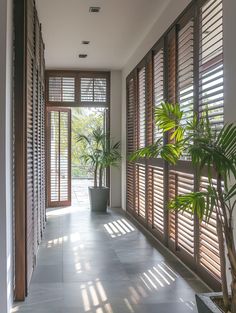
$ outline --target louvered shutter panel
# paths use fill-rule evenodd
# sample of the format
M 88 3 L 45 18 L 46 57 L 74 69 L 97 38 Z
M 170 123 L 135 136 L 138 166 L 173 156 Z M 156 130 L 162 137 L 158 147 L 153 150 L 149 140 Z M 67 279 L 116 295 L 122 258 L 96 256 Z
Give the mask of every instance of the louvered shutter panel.
M 42 144 L 41 139 L 42 133 L 41 114 L 41 90 L 40 75 L 41 73 L 39 71 L 38 86 L 38 105 L 39 103 L 38 110 L 38 130 L 37 128 L 38 136 L 38 183 L 37 187 L 38 191 L 38 224 L 37 231 L 38 239 L 38 243 L 40 243 L 41 239 L 41 234 L 42 230 L 41 229 L 41 225 L 42 221 L 41 220 L 42 200 L 42 158 L 41 160 L 42 152 Z
M 34 154 L 33 161 L 33 165 L 34 171 L 33 175 L 34 193 L 34 205 L 33 209 L 34 229 L 34 254 L 35 256 L 37 252 L 38 240 L 38 213 L 39 209 L 38 204 L 39 197 L 38 196 L 38 170 L 39 162 L 38 153 L 39 143 L 38 130 L 39 126 L 38 121 L 39 106 L 38 97 L 38 72 L 36 68 L 34 70 L 34 93 L 33 114 L 33 156 Z
M 94 102 L 106 102 L 107 98 L 106 99 L 107 91 L 107 80 L 104 78 L 94 78 Z
M 135 164 L 135 208 L 137 215 L 144 219 L 146 218 L 146 168 L 144 164 Z
M 167 48 L 168 68 L 168 101 L 171 103 L 176 103 L 177 88 L 176 83 L 176 68 L 177 62 L 176 51 L 177 47 L 176 38 L 176 30 L 175 28 L 169 33 L 167 42 Z
M 203 5 L 200 11 L 200 52 L 199 75 L 199 114 L 200 113 L 208 108 L 208 112 L 212 126 L 217 130 L 222 128 L 224 120 L 223 115 L 224 97 L 223 74 L 223 15 L 222 0 L 210 0 Z
M 220 265 L 219 246 L 217 233 L 216 228 L 216 214 L 214 210 L 209 221 L 203 220 L 200 225 L 200 241 L 199 245 L 200 257 L 200 265 L 204 268 L 210 273 L 214 274 L 219 280 L 220 276 Z M 208 178 L 203 176 L 200 181 L 200 191 L 207 191 L 208 182 Z M 216 188 L 216 180 L 212 179 L 212 185 Z
M 34 262 L 34 166 L 34 151 L 33 142 L 34 138 L 33 129 L 33 115 L 34 87 L 33 74 L 34 70 L 33 61 L 33 56 L 30 50 L 28 48 L 27 61 L 27 103 L 26 107 L 27 113 L 26 120 L 27 118 L 26 126 L 27 124 L 26 139 L 26 154 L 27 178 L 26 176 L 27 181 L 26 190 L 27 194 L 26 203 L 26 240 L 27 268 L 27 286 L 29 286 L 30 281 L 33 270 Z
M 48 98 L 49 102 L 56 102 L 54 103 L 67 102 L 71 103 L 75 102 L 75 77 L 67 77 L 56 76 L 52 77 L 48 77 Z
M 149 224 L 151 224 L 152 228 L 156 230 L 163 235 L 164 231 L 164 174 L 163 167 L 153 166 L 149 166 L 148 171 L 148 209 L 150 218 L 149 219 Z
M 80 83 L 81 101 L 84 102 L 93 102 L 94 98 L 93 97 L 93 78 L 81 78 Z
M 193 119 L 194 92 L 194 78 L 193 71 L 194 73 L 193 47 L 194 49 L 193 36 L 194 30 L 193 19 L 191 19 L 186 25 L 179 30 L 178 35 L 178 72 L 177 76 L 178 82 L 178 102 L 183 113 L 183 125 L 185 125 Z M 189 156 L 185 153 L 181 158 L 185 160 L 189 160 Z
M 174 27 L 168 35 L 167 40 L 167 80 L 168 84 L 167 93 L 169 103 L 176 103 L 177 86 L 176 85 L 176 72 L 177 58 L 176 54 L 177 50 L 176 35 L 176 27 Z M 174 244 L 175 251 L 177 247 L 177 240 L 177 230 L 176 232 L 177 224 L 177 212 L 169 212 L 168 219 L 169 230 L 168 237 L 170 238 L 171 244 L 175 243 Z M 168 196 L 169 200 L 177 195 L 176 177 L 177 175 L 173 172 L 168 172 L 168 181 L 169 187 Z
M 46 126 L 45 119 L 46 121 L 45 110 L 45 89 L 44 84 L 41 83 L 41 103 L 42 115 L 41 119 L 42 127 L 42 135 L 41 139 L 42 151 L 41 159 L 42 171 L 42 180 L 41 184 L 42 196 L 42 203 L 41 222 L 41 227 L 42 231 L 45 227 L 46 221 L 46 156 L 45 139 L 46 135 L 45 132 Z
M 146 69 L 144 66 L 138 73 L 138 147 L 141 148 L 145 147 L 146 141 Z
M 40 50 L 40 72 L 41 76 L 40 81 L 40 97 L 41 119 L 41 171 L 41 195 L 40 200 L 41 198 L 41 237 L 42 235 L 43 229 L 45 228 L 46 218 L 46 172 L 45 165 L 46 161 L 45 142 L 45 130 L 46 126 L 45 119 L 45 106 L 46 108 L 45 101 L 45 68 L 44 49 L 44 44 L 42 36 L 42 32 L 41 31 Z
M 174 214 L 170 214 L 170 238 L 174 243 L 174 247 L 176 250 L 180 249 L 184 249 L 190 256 L 194 257 L 194 216 L 187 212 L 181 212 Z M 194 191 L 194 175 L 182 172 L 176 171 L 171 170 L 169 176 L 170 195 L 169 195 L 172 200 L 175 196 L 192 192 Z
M 164 61 L 163 48 L 161 48 L 154 56 L 153 63 L 154 61 L 153 68 L 154 74 L 153 78 L 154 92 L 154 108 L 158 108 L 164 100 Z M 162 131 L 158 129 L 155 123 L 154 124 L 154 139 L 155 141 L 163 137 L 163 135 Z
M 41 37 L 40 30 L 40 26 L 37 11 L 36 13 L 36 9 L 35 12 L 35 34 L 34 32 L 35 40 L 34 50 L 35 52 L 35 64 L 38 70 L 39 68 L 40 70 L 40 60 L 41 56 L 40 54 L 40 50 L 41 40 L 40 42 Z
M 135 87 L 134 80 L 132 77 L 127 83 L 127 137 L 127 156 L 129 156 L 133 151 L 134 153 L 135 143 L 135 118 L 136 120 L 135 111 Z M 127 161 L 127 196 L 126 194 L 127 200 L 127 210 L 134 210 L 134 164 L 130 162 Z
M 49 166 L 48 170 L 49 176 L 49 182 L 48 205 L 49 207 L 64 206 L 71 206 L 71 168 L 70 164 L 71 152 L 71 115 L 69 109 L 48 109 L 48 144 L 47 142 L 48 150 Z
M 149 145 L 153 143 L 154 129 L 154 120 L 153 101 L 153 86 L 152 82 L 153 78 L 153 62 L 152 58 L 149 58 L 146 68 L 147 68 L 146 86 L 147 90 L 146 105 L 146 119 L 145 117 L 146 123 L 147 145 Z
M 34 31 L 35 23 L 35 14 L 34 1 L 32 0 L 27 0 L 26 8 L 27 10 L 27 44 L 28 48 L 32 53 L 33 54 L 35 50 L 35 35 Z
M 108 89 L 107 78 L 101 77 L 86 77 L 81 76 L 80 79 L 80 102 L 83 104 L 98 104 L 103 105 L 107 103 L 107 93 Z

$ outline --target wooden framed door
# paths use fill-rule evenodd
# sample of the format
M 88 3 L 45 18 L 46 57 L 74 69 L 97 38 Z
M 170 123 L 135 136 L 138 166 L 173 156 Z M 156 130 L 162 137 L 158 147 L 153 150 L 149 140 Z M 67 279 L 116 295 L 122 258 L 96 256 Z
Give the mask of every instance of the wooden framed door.
M 47 108 L 47 146 L 46 144 L 47 152 L 47 207 L 52 207 L 71 206 L 71 110 L 66 108 L 56 108 Z

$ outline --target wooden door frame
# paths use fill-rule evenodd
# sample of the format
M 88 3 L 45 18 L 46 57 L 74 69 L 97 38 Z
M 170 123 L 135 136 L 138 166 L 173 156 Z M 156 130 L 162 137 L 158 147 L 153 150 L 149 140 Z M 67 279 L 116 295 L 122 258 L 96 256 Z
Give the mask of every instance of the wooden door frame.
M 47 205 L 48 208 L 52 207 L 56 207 L 71 206 L 71 192 L 72 194 L 71 187 L 71 178 L 72 180 L 71 173 L 71 109 L 69 108 L 55 107 L 47 107 L 46 110 L 46 166 L 46 179 L 47 185 L 46 189 Z M 51 194 L 50 183 L 50 175 L 51 171 L 50 160 L 50 147 L 51 149 L 50 142 L 51 144 L 50 138 L 51 130 L 50 125 L 51 127 L 50 118 L 50 112 L 54 112 L 52 111 L 59 112 L 59 124 L 60 122 L 60 112 L 67 112 L 68 114 L 69 120 L 68 131 L 69 135 L 68 140 L 68 152 L 69 150 L 68 159 L 68 189 L 69 187 L 68 201 L 51 202 L 50 199 Z M 59 146 L 60 144 L 60 137 L 59 139 Z M 60 184 L 60 179 L 59 181 L 59 186 Z M 60 125 L 59 128 L 60 130 Z

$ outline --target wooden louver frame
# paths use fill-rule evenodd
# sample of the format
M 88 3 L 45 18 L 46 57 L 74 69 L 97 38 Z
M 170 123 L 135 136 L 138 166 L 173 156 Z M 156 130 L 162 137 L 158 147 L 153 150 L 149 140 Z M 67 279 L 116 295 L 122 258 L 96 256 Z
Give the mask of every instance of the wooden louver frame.
M 81 71 L 59 70 L 49 70 L 45 72 L 46 78 L 46 105 L 50 107 L 105 107 L 110 108 L 110 72 L 102 71 Z M 51 101 L 50 96 L 50 86 L 49 84 L 50 78 L 70 78 L 74 79 L 75 83 L 74 88 L 74 101 L 68 101 L 62 99 L 59 101 Z M 106 84 L 106 90 L 104 96 L 106 101 L 95 101 L 94 98 L 90 101 L 81 101 L 81 80 L 82 78 L 97 80 L 95 79 L 100 79 L 105 80 Z M 93 95 L 97 91 L 93 89 Z

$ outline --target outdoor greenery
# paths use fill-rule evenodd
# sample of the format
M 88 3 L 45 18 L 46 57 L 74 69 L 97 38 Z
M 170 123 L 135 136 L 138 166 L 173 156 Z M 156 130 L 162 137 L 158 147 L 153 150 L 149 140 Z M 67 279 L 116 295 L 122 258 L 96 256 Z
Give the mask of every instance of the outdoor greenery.
M 84 154 L 80 158 L 87 164 L 91 165 L 93 170 L 94 176 L 94 188 L 102 188 L 103 178 L 105 170 L 110 166 L 116 166 L 121 157 L 120 150 L 120 142 L 117 142 L 114 144 L 111 142 L 109 134 L 104 132 L 104 128 L 99 127 L 92 129 L 92 132 L 87 136 L 83 134 L 79 133 L 77 136 L 77 143 L 83 143 L 85 148 Z
M 216 213 L 217 231 L 220 249 L 222 284 L 223 296 L 225 312 L 229 312 L 236 313 L 236 254 L 234 238 L 233 214 L 235 210 L 236 202 L 235 198 L 236 194 L 236 124 L 231 124 L 225 125 L 221 130 L 213 128 L 207 110 L 200 117 L 195 114 L 193 118 L 187 122 L 183 122 L 183 112 L 178 104 L 164 103 L 155 110 L 155 120 L 158 127 L 163 133 L 168 133 L 169 139 L 169 143 L 163 144 L 162 139 L 157 140 L 156 143 L 135 152 L 130 158 L 131 162 L 143 157 L 149 158 L 154 157 L 160 157 L 172 164 L 175 165 L 182 156 L 187 154 L 190 158 L 198 176 L 197 182 L 204 171 L 208 173 L 208 187 L 206 191 L 202 191 L 199 187 L 199 191 L 186 194 L 179 195 L 169 203 L 170 210 L 185 211 L 192 213 L 196 213 L 200 221 L 204 220 L 207 222 L 214 212 Z M 231 296 L 229 296 L 226 277 L 225 245 L 231 273 Z
M 86 145 L 84 141 L 77 142 L 77 138 L 78 134 L 82 134 L 82 133 L 86 136 L 91 136 L 93 129 L 98 128 L 98 127 L 103 128 L 104 122 L 104 116 L 105 108 L 73 108 L 72 111 L 72 156 L 71 154 L 72 162 L 72 178 L 93 178 L 93 170 L 91 165 L 85 166 L 84 162 L 82 159 L 82 155 L 84 155 L 86 150 Z

